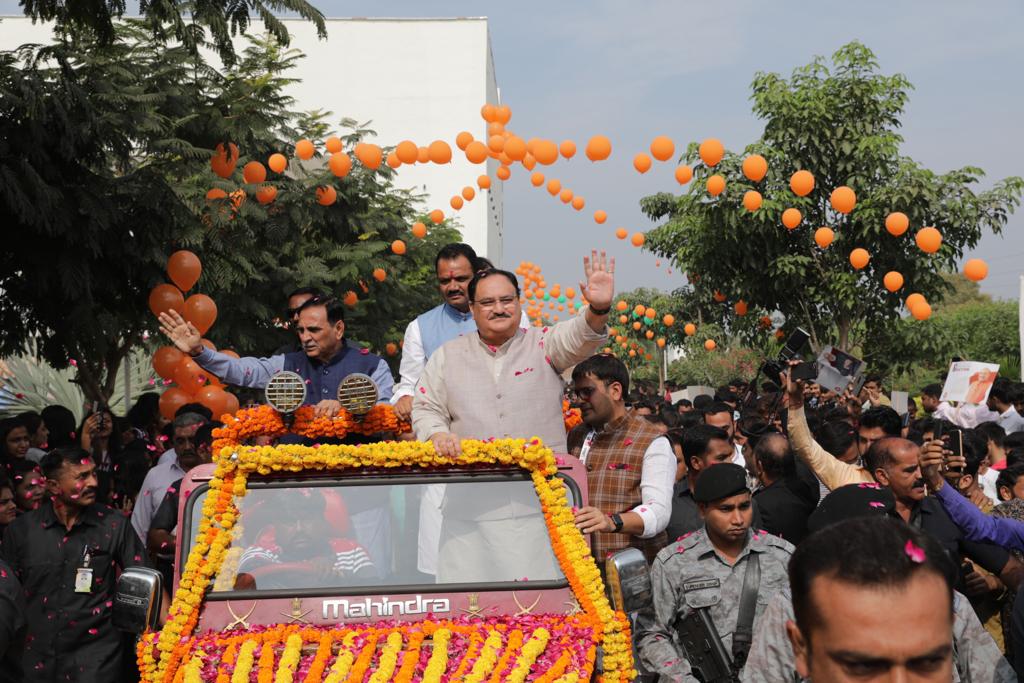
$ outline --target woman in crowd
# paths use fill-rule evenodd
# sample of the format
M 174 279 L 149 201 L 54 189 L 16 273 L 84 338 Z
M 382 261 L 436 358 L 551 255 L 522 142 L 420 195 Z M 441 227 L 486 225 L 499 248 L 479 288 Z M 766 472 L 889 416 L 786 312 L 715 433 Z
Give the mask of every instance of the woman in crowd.
M 8 418 L 0 421 L 0 462 L 8 466 L 15 461 L 25 459 L 31 444 L 28 430 L 19 418 Z

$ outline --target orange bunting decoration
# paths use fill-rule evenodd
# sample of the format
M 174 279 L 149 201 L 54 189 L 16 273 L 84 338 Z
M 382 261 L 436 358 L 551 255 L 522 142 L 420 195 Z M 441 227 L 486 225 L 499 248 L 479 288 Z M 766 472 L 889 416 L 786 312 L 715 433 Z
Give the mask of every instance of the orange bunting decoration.
M 404 241 L 400 240 L 394 240 L 391 245 L 391 250 L 394 254 L 399 255 L 404 255 L 406 252 L 406 245 Z
M 605 223 L 607 219 L 607 215 L 605 211 L 601 210 L 594 211 L 594 221 L 599 224 Z
M 726 184 L 725 178 L 718 174 L 714 174 L 709 177 L 706 182 L 706 189 L 711 196 L 718 196 L 724 191 Z
M 707 166 L 712 167 L 718 164 L 724 156 L 724 146 L 718 139 L 712 138 L 707 138 L 699 145 L 699 154 L 702 160 Z
M 321 186 L 316 189 L 316 196 L 318 203 L 324 206 L 329 206 L 335 203 L 337 197 L 337 193 L 334 187 L 330 186 Z
M 693 178 L 693 172 L 691 167 L 687 165 L 679 165 L 674 172 L 674 176 L 677 182 L 681 185 L 687 184 Z
M 890 271 L 885 274 L 883 281 L 884 287 L 890 292 L 895 292 L 902 288 L 904 281 L 902 274 L 896 271 Z
M 416 237 L 420 239 L 425 238 L 427 233 L 427 229 L 424 223 L 420 222 L 415 222 L 411 229 L 411 233 Z
M 309 139 L 302 139 L 297 142 L 295 146 L 295 155 L 302 160 L 310 160 L 314 155 L 316 150 L 314 145 Z
M 888 215 L 885 220 L 885 226 L 887 231 L 892 235 L 897 237 L 902 235 L 909 229 L 909 220 L 905 213 L 899 212 L 893 212 Z
M 637 232 L 632 235 L 631 242 L 635 247 L 640 247 L 644 245 L 645 241 L 645 236 L 642 232 Z
M 328 165 L 331 171 L 336 177 L 343 178 L 347 176 L 352 167 L 352 161 L 348 154 L 341 152 L 330 155 L 328 161 Z
M 802 214 L 797 208 L 787 208 L 782 215 L 782 224 L 788 229 L 792 230 L 799 226 L 802 220 Z
M 760 182 L 766 175 L 768 168 L 767 162 L 763 156 L 756 154 L 746 156 L 742 164 L 742 171 L 745 177 L 754 182 Z
M 917 232 L 915 239 L 917 246 L 926 253 L 932 254 L 937 252 L 941 246 L 942 240 L 941 234 L 935 227 L 925 227 Z
M 803 170 L 799 170 L 791 176 L 790 183 L 790 188 L 795 195 L 801 197 L 807 196 L 815 188 L 815 178 L 809 171 Z
M 267 164 L 274 173 L 281 173 L 285 171 L 287 167 L 287 159 L 283 154 L 275 153 L 268 158 Z
M 856 202 L 856 194 L 852 189 L 846 186 L 841 186 L 832 191 L 830 198 L 830 202 L 833 209 L 842 214 L 848 214 L 855 208 Z
M 559 146 L 559 151 L 563 158 L 570 159 L 575 155 L 577 151 L 576 144 L 571 140 L 563 140 Z
M 964 263 L 963 274 L 970 280 L 976 282 L 983 280 L 988 276 L 988 266 L 986 262 L 980 259 L 970 259 Z
M 753 212 L 757 210 L 761 207 L 763 201 L 762 196 L 758 191 L 750 190 L 743 195 L 743 205 L 748 211 Z
M 814 239 L 819 248 L 824 249 L 828 248 L 834 240 L 834 231 L 827 227 L 822 227 L 815 231 Z
M 611 155 L 612 147 L 610 140 L 606 136 L 598 135 L 593 137 L 589 140 L 585 149 L 586 156 L 592 161 L 602 161 L 607 159 Z
M 257 184 L 265 181 L 267 175 L 266 168 L 259 161 L 249 161 L 243 168 L 243 179 L 246 184 Z
M 373 144 L 361 142 L 355 145 L 354 152 L 355 156 L 363 165 L 372 170 L 377 170 L 380 166 L 383 160 L 383 154 L 380 147 Z
M 650 157 L 644 153 L 639 153 L 634 157 L 633 164 L 635 169 L 642 174 L 647 172 L 651 168 L 652 162 Z
M 435 209 L 430 212 L 429 215 L 430 220 L 435 224 L 439 224 L 445 220 L 444 212 L 439 209 Z
M 870 259 L 870 255 L 868 251 L 862 248 L 856 248 L 851 251 L 849 258 L 850 262 L 854 269 L 860 270 L 867 266 Z
M 671 138 L 664 136 L 658 136 L 653 139 L 650 145 L 650 151 L 652 156 L 659 161 L 666 161 L 672 157 L 675 151 L 675 145 Z

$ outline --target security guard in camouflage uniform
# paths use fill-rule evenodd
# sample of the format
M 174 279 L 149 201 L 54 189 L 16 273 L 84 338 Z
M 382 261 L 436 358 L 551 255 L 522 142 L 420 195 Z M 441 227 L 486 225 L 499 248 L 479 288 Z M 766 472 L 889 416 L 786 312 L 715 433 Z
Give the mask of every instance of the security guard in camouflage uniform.
M 743 467 L 729 462 L 709 467 L 697 481 L 694 497 L 704 520 L 704 528 L 681 538 L 658 553 L 651 570 L 653 609 L 640 613 L 637 625 L 637 642 L 641 660 L 647 670 L 660 675 L 660 681 L 693 683 L 699 681 L 676 635 L 679 624 L 696 610 L 706 609 L 726 651 L 733 654 L 734 676 L 745 660 L 751 626 L 756 632 L 756 623 L 772 595 L 788 587 L 787 565 L 794 548 L 790 543 L 761 531 L 751 531 L 752 503 Z M 747 603 L 756 601 L 752 621 L 733 649 L 733 642 L 739 621 L 741 600 L 745 583 L 752 584 L 746 573 L 751 565 L 757 567 L 752 575 L 761 574 Z

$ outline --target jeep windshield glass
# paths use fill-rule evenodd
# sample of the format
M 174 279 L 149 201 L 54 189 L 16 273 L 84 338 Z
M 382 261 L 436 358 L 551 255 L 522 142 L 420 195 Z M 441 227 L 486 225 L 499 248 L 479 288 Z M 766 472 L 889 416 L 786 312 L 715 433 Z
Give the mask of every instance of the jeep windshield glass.
M 339 483 L 334 481 L 254 481 L 238 503 L 239 515 L 225 560 L 212 589 L 214 593 L 247 590 L 295 590 L 436 584 L 440 585 L 565 580 L 553 553 L 541 507 L 531 480 L 522 477 L 497 475 L 483 478 L 444 479 L 445 483 L 409 483 Z M 194 543 L 205 494 L 191 498 L 190 540 Z

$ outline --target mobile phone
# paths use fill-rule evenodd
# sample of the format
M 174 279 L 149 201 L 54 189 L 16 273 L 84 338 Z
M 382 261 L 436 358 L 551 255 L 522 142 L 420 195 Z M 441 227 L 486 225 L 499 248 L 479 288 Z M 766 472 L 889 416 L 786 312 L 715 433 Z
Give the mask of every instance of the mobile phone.
M 780 360 L 790 360 L 800 353 L 809 339 L 809 334 L 801 328 L 797 327 L 789 336 L 779 354 Z
M 942 438 L 945 443 L 944 446 L 947 450 L 951 451 L 951 455 L 946 458 L 955 457 L 961 457 L 963 452 L 963 433 L 961 429 L 952 429 L 945 433 Z M 947 467 L 947 471 L 963 473 L 963 467 Z
M 817 378 L 818 374 L 818 367 L 816 362 L 800 362 L 800 363 L 791 367 L 791 378 L 794 380 L 813 380 Z

